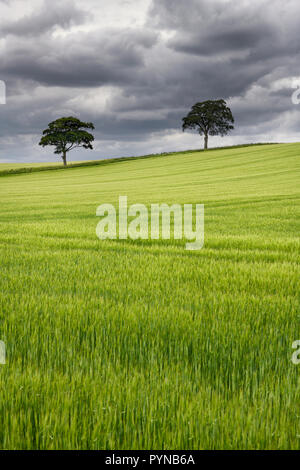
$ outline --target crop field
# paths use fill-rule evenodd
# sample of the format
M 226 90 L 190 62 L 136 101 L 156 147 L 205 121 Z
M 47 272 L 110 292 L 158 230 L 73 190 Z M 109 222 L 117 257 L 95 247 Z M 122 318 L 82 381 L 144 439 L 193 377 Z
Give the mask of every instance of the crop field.
M 8 170 L 33 167 L 41 168 L 39 167 L 50 166 L 59 166 L 57 165 L 63 166 L 62 162 L 58 161 L 59 162 L 48 162 L 44 163 L 40 162 L 32 163 L 22 163 L 24 162 L 16 163 L 0 163 L 0 172 L 4 170 Z
M 45 162 L 25 163 L 21 162 L 17 163 L 0 163 L 0 177 L 4 174 L 10 173 L 14 174 L 15 173 L 26 173 L 31 171 L 35 171 L 47 169 L 52 169 L 52 168 L 56 169 L 60 167 L 63 168 L 63 162 L 59 160 L 55 162 Z M 69 165 L 81 165 L 79 164 L 90 162 L 90 161 L 81 162 L 77 161 L 75 162 L 69 162 Z
M 6 364 L 0 365 L 0 449 L 300 449 L 299 366 L 292 363 L 292 343 L 300 337 L 299 277 L 300 245 L 300 144 L 281 144 L 178 154 L 95 166 L 1 176 L 0 181 L 0 338 L 6 344 Z M 103 203 L 118 205 L 119 195 L 127 195 L 129 204 L 174 203 L 200 203 L 205 205 L 205 245 L 201 251 L 185 251 L 185 240 L 99 240 L 96 235 L 96 208 Z

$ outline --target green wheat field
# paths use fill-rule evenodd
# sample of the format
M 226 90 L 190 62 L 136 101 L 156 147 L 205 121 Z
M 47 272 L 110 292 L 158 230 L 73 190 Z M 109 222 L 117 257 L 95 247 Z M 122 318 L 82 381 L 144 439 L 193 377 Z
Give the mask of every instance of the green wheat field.
M 1 213 L 0 218 L 0 339 L 6 343 L 6 364 L 0 365 L 0 449 L 300 449 L 299 366 L 292 364 L 292 343 L 300 337 L 299 279 L 300 243 L 300 144 L 280 144 L 195 152 L 120 161 L 110 164 L 0 176 Z M 201 251 L 185 251 L 185 240 L 99 240 L 96 236 L 96 208 L 103 203 L 118 204 L 119 195 L 128 195 L 128 203 L 180 203 L 205 203 L 205 245 Z

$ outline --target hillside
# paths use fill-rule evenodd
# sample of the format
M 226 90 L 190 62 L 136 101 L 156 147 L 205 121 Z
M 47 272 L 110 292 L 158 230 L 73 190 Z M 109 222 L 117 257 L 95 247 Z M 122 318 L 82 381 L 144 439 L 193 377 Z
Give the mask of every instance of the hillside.
M 0 298 L 1 318 L 0 337 L 7 346 L 7 364 L 0 366 L 0 385 L 2 390 L 0 448 L 95 449 L 220 449 L 299 448 L 299 368 L 291 362 L 292 344 L 299 336 L 299 288 L 300 144 L 282 144 L 186 153 L 122 161 L 111 164 L 71 168 L 67 171 L 46 171 L 3 176 L 0 180 L 1 213 L 0 218 Z M 119 195 L 128 195 L 128 203 L 205 203 L 205 246 L 200 252 L 186 252 L 183 241 L 98 240 L 95 233 L 97 222 L 96 207 L 104 202 L 117 205 Z
M 0 176 L 5 176 L 15 174 L 54 170 L 68 170 L 69 168 L 78 167 L 94 166 L 103 165 L 128 161 L 132 161 L 136 159 L 140 160 L 145 158 L 164 157 L 170 155 L 181 155 L 193 153 L 202 153 L 204 150 L 188 150 L 186 151 L 174 152 L 155 154 L 151 154 L 140 156 L 135 156 L 112 158 L 104 158 L 100 160 L 69 161 L 68 162 L 67 167 L 64 167 L 62 160 L 58 157 L 57 161 L 53 162 L 45 162 L 25 163 L 21 162 L 17 163 L 0 163 Z M 235 149 L 256 146 L 274 145 L 275 144 L 263 143 L 258 144 L 247 144 L 230 147 L 221 147 L 208 149 L 208 151 L 214 151 L 226 149 Z

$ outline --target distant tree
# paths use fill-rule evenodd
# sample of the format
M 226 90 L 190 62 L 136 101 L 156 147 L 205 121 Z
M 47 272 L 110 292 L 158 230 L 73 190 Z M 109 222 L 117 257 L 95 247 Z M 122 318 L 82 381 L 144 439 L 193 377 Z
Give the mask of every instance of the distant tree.
M 223 136 L 228 134 L 235 127 L 233 126 L 234 120 L 231 110 L 227 106 L 225 101 L 223 99 L 212 101 L 212 100 L 196 103 L 191 109 L 187 116 L 182 119 L 183 123 L 182 128 L 184 132 L 187 129 L 197 129 L 200 135 L 204 135 L 204 149 L 208 149 L 208 135 L 212 136 L 219 135 Z
M 94 129 L 94 124 L 87 122 L 83 122 L 75 117 L 70 116 L 61 118 L 49 123 L 48 128 L 43 131 L 43 136 L 38 144 L 44 147 L 50 145 L 55 146 L 54 154 L 60 154 L 65 167 L 67 164 L 66 156 L 69 151 L 75 148 L 81 147 L 87 149 L 93 149 L 92 143 L 95 137 L 84 129 Z

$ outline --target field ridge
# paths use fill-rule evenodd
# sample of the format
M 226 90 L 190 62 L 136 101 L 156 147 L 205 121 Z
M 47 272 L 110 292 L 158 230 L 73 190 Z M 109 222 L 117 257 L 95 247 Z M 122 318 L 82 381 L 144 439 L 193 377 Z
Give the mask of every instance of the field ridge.
M 119 157 L 96 160 L 92 160 L 82 161 L 77 163 L 72 161 L 65 167 L 60 163 L 48 165 L 44 164 L 33 166 L 10 168 L 3 170 L 1 169 L 1 165 L 8 165 L 0 163 L 0 177 L 19 174 L 53 170 L 67 170 L 73 168 L 91 166 L 95 166 L 118 163 L 128 161 L 132 161 L 140 159 L 157 158 L 166 156 L 204 152 L 204 149 L 194 149 L 192 150 L 187 150 L 171 152 L 165 152 L 154 154 L 148 154 L 140 156 Z M 243 144 L 231 146 L 217 147 L 213 147 L 206 150 L 206 151 L 213 151 L 257 146 L 272 145 L 279 145 L 279 143 L 253 143 L 249 144 Z

